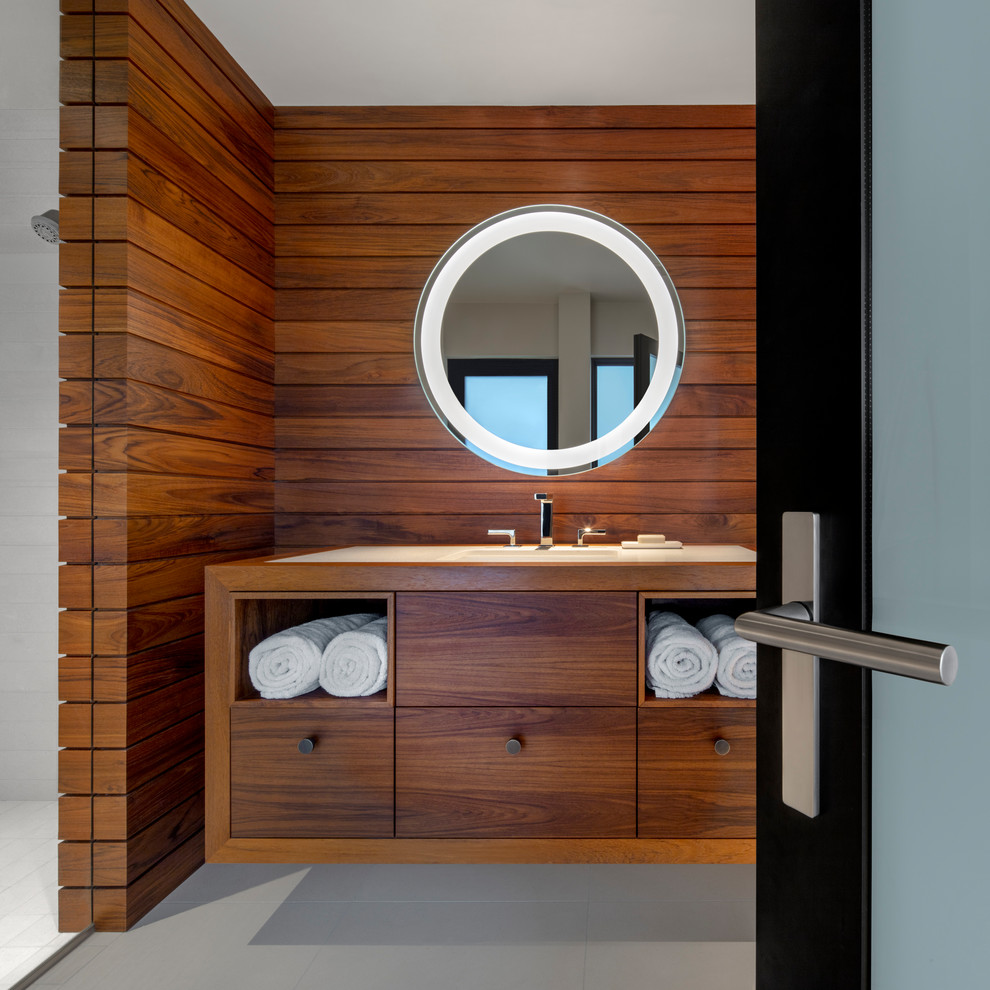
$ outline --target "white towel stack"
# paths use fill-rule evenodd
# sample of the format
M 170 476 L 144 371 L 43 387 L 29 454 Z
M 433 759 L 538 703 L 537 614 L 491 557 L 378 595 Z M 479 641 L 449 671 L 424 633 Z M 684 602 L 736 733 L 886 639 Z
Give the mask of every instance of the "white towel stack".
M 321 687 L 331 695 L 342 697 L 367 696 L 381 691 L 386 685 L 388 669 L 387 648 L 387 619 L 382 617 L 357 629 L 339 634 L 324 650 L 320 666 L 319 682 Z
M 658 698 L 679 698 L 690 697 L 711 687 L 717 671 L 718 659 L 715 647 L 693 626 L 675 613 L 662 611 L 652 613 L 648 619 L 646 642 L 647 659 L 646 668 L 647 683 Z
M 718 649 L 718 660 L 715 684 L 719 692 L 724 696 L 740 698 L 756 698 L 757 668 L 756 645 L 735 634 L 734 619 L 727 615 L 717 614 L 701 619 L 697 624 L 697 628 Z
M 361 627 L 379 618 L 376 614 L 362 613 L 313 620 L 276 633 L 256 645 L 249 653 L 249 678 L 264 699 L 286 699 L 300 696 L 314 690 L 319 686 L 320 666 L 325 649 L 334 638 L 345 632 Z

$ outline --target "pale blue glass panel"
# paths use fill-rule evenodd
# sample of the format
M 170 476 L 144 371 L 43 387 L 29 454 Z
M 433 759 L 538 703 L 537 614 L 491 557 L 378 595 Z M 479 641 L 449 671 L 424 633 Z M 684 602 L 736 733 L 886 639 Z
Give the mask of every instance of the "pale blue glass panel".
M 950 689 L 878 674 L 873 676 L 873 990 L 924 990 L 986 986 L 990 967 L 986 898 L 990 866 L 990 794 L 984 756 L 990 681 L 990 478 L 990 230 L 990 116 L 988 112 L 990 7 L 986 0 L 873 0 L 874 238 L 874 492 L 873 497 L 874 629 L 895 634 L 952 643 L 959 652 L 961 671 Z

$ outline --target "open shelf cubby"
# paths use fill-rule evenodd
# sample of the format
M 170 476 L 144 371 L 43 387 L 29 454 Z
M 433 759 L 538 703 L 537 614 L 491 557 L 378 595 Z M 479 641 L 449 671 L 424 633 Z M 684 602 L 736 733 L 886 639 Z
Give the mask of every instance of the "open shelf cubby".
M 334 591 L 326 593 L 235 593 L 233 603 L 233 648 L 230 652 L 235 705 L 246 704 L 274 707 L 291 703 L 298 706 L 309 705 L 325 707 L 394 704 L 394 593 L 358 593 Z M 388 618 L 388 677 L 386 689 L 371 696 L 342 698 L 331 696 L 321 689 L 290 699 L 263 699 L 251 682 L 248 671 L 248 657 L 251 650 L 269 636 L 313 620 L 357 613 L 368 613 Z

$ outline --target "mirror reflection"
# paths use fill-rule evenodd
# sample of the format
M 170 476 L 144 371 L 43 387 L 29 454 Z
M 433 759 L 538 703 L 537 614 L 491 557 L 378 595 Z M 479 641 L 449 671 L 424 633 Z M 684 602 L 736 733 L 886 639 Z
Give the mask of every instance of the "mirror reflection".
M 535 207 L 500 215 L 474 229 L 449 251 L 433 273 L 421 300 L 416 329 L 417 362 L 426 392 L 443 422 L 472 450 L 499 465 L 529 474 L 565 474 L 585 470 L 614 459 L 645 436 L 661 415 L 675 388 L 683 355 L 683 323 L 675 292 L 665 270 L 649 249 L 623 227 L 599 215 L 567 207 Z

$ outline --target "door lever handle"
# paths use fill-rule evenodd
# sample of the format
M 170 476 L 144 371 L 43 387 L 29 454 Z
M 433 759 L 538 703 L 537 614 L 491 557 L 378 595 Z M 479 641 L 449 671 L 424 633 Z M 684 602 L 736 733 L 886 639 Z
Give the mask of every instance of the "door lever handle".
M 950 686 L 958 670 L 958 656 L 952 646 L 855 630 L 849 630 L 823 624 L 819 620 L 820 528 L 817 512 L 785 512 L 782 521 L 781 596 L 787 604 L 769 609 L 746 612 L 735 620 L 735 631 L 745 639 L 782 650 L 781 667 L 782 802 L 812 818 L 819 814 L 819 658 Z
M 895 637 L 880 633 L 853 631 L 812 621 L 805 603 L 792 603 L 777 608 L 747 612 L 736 619 L 735 628 L 738 635 L 753 642 L 871 669 L 948 686 L 952 684 L 958 671 L 958 656 L 952 645 Z

